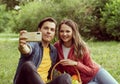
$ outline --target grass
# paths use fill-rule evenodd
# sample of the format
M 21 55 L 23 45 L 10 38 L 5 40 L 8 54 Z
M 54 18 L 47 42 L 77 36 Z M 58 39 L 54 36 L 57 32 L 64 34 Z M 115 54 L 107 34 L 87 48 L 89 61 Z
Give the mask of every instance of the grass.
M 112 41 L 114 42 L 95 42 L 89 41 L 91 42 L 87 42 L 91 51 L 91 55 L 94 60 L 107 70 L 113 75 L 118 82 L 120 82 L 120 56 L 119 58 L 120 52 L 120 43 L 116 42 Z M 11 84 L 13 83 L 13 79 L 17 65 L 19 58 L 19 53 L 17 48 L 18 44 L 18 41 L 8 40 L 10 41 L 6 40 L 2 40 L 1 42 L 0 40 L 0 84 Z
M 119 58 L 120 54 L 120 48 L 119 50 L 120 46 L 120 43 L 118 42 L 88 42 L 89 46 L 91 50 L 91 55 L 93 59 L 108 71 L 109 71 L 112 76 L 120 83 L 120 69 L 119 71 L 120 67 L 120 61 L 119 63 L 120 59 L 120 56 Z
M 19 57 L 19 53 L 17 49 L 17 43 L 18 45 L 17 41 L 15 42 L 16 41 L 11 41 L 3 40 L 5 41 L 0 41 L 0 84 L 14 84 L 12 83 L 13 79 L 13 78 L 17 64 Z

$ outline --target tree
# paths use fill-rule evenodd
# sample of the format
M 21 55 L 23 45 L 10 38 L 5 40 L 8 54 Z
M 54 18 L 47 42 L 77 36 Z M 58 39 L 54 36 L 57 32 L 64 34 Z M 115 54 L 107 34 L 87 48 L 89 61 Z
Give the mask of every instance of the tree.
M 19 1 L 15 0 L 1 0 L 1 3 L 6 4 L 7 10 L 14 9 L 15 5 L 18 5 L 19 3 Z

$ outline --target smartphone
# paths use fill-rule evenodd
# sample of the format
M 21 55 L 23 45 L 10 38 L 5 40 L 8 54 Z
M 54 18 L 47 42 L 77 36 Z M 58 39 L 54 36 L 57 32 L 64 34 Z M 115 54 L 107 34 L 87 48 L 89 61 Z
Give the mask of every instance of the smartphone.
M 40 32 L 27 32 L 23 34 L 27 39 L 27 42 L 40 42 L 42 39 L 42 33 Z

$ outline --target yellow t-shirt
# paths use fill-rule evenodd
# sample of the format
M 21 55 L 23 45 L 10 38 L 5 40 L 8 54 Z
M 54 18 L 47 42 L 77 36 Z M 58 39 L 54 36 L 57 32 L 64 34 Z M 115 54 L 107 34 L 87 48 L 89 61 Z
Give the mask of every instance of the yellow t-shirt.
M 50 50 L 50 49 L 45 47 L 44 49 L 43 47 L 43 56 L 42 61 L 37 70 L 43 81 L 46 82 L 47 81 L 48 71 L 51 65 L 50 52 L 49 54 Z

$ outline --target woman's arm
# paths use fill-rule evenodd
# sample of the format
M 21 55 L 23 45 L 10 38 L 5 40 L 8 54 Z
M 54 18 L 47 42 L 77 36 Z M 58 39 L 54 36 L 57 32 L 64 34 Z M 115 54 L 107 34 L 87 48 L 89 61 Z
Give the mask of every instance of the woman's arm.
M 90 56 L 89 52 L 88 54 L 87 52 L 84 57 L 83 55 L 82 63 L 81 61 L 78 61 L 77 66 L 76 66 L 80 71 L 81 72 L 85 74 L 90 76 L 91 75 L 92 75 L 98 70 L 100 66 L 94 62 Z

